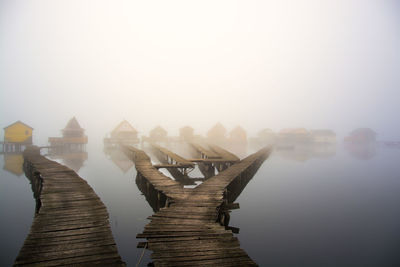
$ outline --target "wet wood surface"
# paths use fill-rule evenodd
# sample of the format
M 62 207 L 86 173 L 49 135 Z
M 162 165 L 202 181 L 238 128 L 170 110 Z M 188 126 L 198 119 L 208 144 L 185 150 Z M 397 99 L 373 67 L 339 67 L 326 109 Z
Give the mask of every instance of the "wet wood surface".
M 91 187 L 71 169 L 56 162 L 47 159 L 39 154 L 39 149 L 29 148 L 24 153 L 24 166 L 25 172 L 32 185 L 37 204 L 36 213 L 29 233 L 14 263 L 15 266 L 58 266 L 62 265 L 85 266 L 105 265 L 110 266 L 126 266 L 119 254 L 110 228 L 107 209 Z
M 154 188 L 153 196 L 160 199 L 164 198 L 164 204 L 157 208 L 156 213 L 149 217 L 150 221 L 145 227 L 143 233 L 137 235 L 138 238 L 146 238 L 147 242 L 140 242 L 137 247 L 145 247 L 153 251 L 151 257 L 155 266 L 258 266 L 240 246 L 239 240 L 233 234 L 223 223 L 223 217 L 228 212 L 224 206 L 228 206 L 226 195 L 230 184 L 238 183 L 248 175 L 253 175 L 269 155 L 270 149 L 265 148 L 231 166 L 217 175 L 210 178 L 195 188 L 184 188 L 177 182 L 157 171 L 151 164 L 150 158 L 142 151 L 133 147 L 125 146 L 124 151 L 135 162 L 142 189 Z

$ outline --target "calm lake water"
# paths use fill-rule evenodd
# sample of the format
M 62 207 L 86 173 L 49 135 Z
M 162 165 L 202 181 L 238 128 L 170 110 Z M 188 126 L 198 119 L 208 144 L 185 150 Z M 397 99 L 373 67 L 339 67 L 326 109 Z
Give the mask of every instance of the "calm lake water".
M 240 204 L 241 209 L 232 211 L 230 225 L 240 228 L 239 238 L 242 248 L 261 266 L 400 266 L 400 257 L 398 251 L 400 239 L 400 150 L 377 147 L 362 150 L 346 149 L 339 144 L 332 147 L 301 147 L 276 149 L 265 162 L 236 201 Z M 153 211 L 135 184 L 136 172 L 134 165 L 118 151 L 104 153 L 103 144 L 88 144 L 87 154 L 71 155 L 54 159 L 78 170 L 78 174 L 88 182 L 106 205 L 109 212 L 112 230 L 120 255 L 129 266 L 134 266 L 143 250 L 136 248 L 137 243 L 136 234 L 141 233 Z M 8 266 L 12 264 L 28 233 L 34 215 L 35 203 L 28 179 L 18 169 L 14 163 L 20 161 L 19 157 L 11 158 L 7 155 L 0 155 L 1 168 L 0 173 L 0 266 Z M 150 252 L 146 251 L 141 265 L 146 266 L 149 261 Z M 247 152 L 253 152 L 257 148 L 248 148 Z

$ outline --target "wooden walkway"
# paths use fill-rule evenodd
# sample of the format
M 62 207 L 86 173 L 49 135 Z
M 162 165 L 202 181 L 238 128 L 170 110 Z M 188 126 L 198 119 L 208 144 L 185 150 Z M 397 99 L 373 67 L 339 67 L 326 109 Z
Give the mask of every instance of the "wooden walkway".
M 270 153 L 270 149 L 263 149 L 256 153 L 237 163 L 193 189 L 183 188 L 178 183 L 165 176 L 152 167 L 150 160 L 143 151 L 130 147 L 125 147 L 126 152 L 135 162 L 138 173 L 137 182 L 142 191 L 151 192 L 158 202 L 151 200 L 151 204 L 156 213 L 149 218 L 151 222 L 145 226 L 144 232 L 136 237 L 141 238 L 146 238 L 147 242 L 140 242 L 138 247 L 146 247 L 153 251 L 151 257 L 155 266 L 258 266 L 240 247 L 238 239 L 234 237 L 232 231 L 228 229 L 226 221 L 229 207 L 228 198 L 230 187 L 237 182 L 247 184 L 250 176 L 252 177 Z M 145 196 L 149 200 L 150 196 Z
M 208 144 L 208 145 L 212 151 L 213 151 L 219 155 L 224 159 L 228 161 L 231 161 L 236 162 L 240 160 L 236 155 L 218 146 L 213 144 Z
M 194 168 L 194 164 L 191 162 L 173 152 L 169 150 L 154 143 L 151 143 L 151 146 L 155 149 L 157 153 L 165 159 L 162 160 L 171 164 L 175 165 L 175 167 Z
M 110 266 L 126 266 L 118 253 L 116 245 L 112 235 L 108 219 L 108 214 L 105 206 L 90 186 L 72 170 L 56 162 L 47 159 L 39 154 L 39 148 L 28 148 L 24 153 L 24 167 L 26 175 L 31 181 L 37 205 L 36 212 L 30 231 L 14 263 L 15 266 L 58 266 L 62 265 L 85 266 L 103 265 Z

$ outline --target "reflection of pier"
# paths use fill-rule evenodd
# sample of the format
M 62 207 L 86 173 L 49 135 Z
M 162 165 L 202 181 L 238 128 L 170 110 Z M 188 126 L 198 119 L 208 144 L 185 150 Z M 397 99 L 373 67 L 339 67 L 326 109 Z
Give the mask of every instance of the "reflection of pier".
M 39 148 L 29 148 L 24 153 L 24 167 L 26 175 L 31 182 L 35 198 L 37 202 L 36 213 L 29 233 L 15 261 L 15 265 L 51 266 L 62 265 L 82 265 L 91 266 L 100 264 L 110 266 L 125 266 L 118 253 L 108 220 L 108 214 L 104 205 L 89 185 L 72 170 L 53 161 L 47 159 L 39 154 Z
M 195 188 L 185 188 L 176 180 L 172 180 L 161 173 L 152 165 L 149 157 L 142 151 L 130 146 L 125 146 L 123 151 L 135 162 L 137 173 L 136 183 L 156 213 L 150 217 L 151 222 L 145 226 L 144 232 L 138 235 L 138 238 L 146 238 L 147 242 L 139 243 L 139 247 L 146 247 L 153 251 L 152 258 L 155 266 L 205 266 L 209 265 L 222 266 L 257 266 L 240 247 L 238 239 L 232 235 L 232 227 L 228 227 L 229 219 L 229 209 L 239 207 L 232 203 L 244 188 L 270 153 L 269 149 L 264 149 L 228 167 L 217 175 L 210 178 Z M 222 157 L 213 151 L 216 156 Z

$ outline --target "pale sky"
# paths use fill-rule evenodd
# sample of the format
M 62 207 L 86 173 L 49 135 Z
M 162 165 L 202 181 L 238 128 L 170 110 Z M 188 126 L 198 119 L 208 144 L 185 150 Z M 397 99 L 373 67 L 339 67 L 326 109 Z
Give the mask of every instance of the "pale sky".
M 286 127 L 330 128 L 341 134 L 345 134 L 358 127 L 370 127 L 376 131 L 380 140 L 400 140 L 399 107 L 400 99 L 400 4 L 395 0 L 336 0 L 206 1 L 106 1 L 102 0 L 86 1 L 40 1 L 0 0 L 0 124 L 1 128 L 19 119 L 35 128 L 34 134 L 45 136 L 57 135 L 74 114 L 89 134 L 103 137 L 123 119 L 127 119 L 143 135 L 158 124 L 177 134 L 179 127 L 189 124 L 199 133 L 204 133 L 219 120 L 229 129 L 241 124 L 252 135 L 264 127 L 278 131 Z

